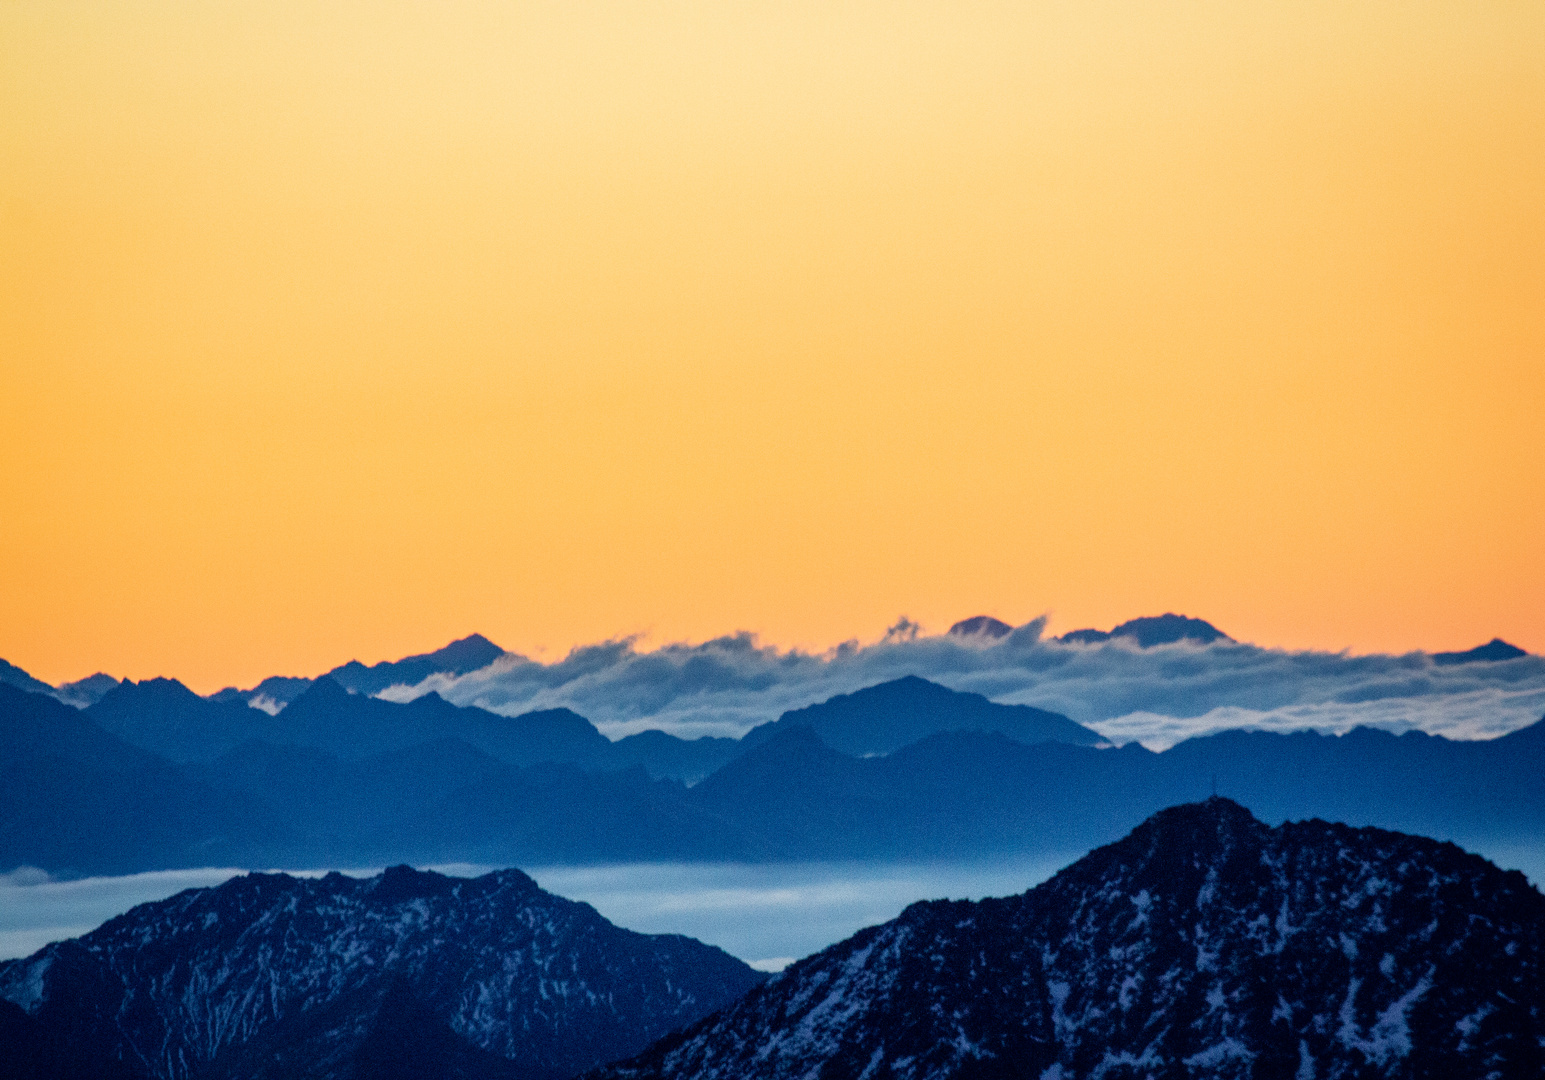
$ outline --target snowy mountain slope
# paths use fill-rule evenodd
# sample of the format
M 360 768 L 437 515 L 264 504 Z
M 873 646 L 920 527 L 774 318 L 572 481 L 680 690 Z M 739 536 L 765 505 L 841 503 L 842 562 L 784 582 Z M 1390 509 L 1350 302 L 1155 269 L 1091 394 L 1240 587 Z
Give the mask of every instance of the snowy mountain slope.
M 0 965 L 0 996 L 24 1008 L 44 1041 L 92 1050 L 101 1060 L 126 1062 L 137 1075 L 178 1080 L 189 1077 L 370 1075 L 381 1072 L 360 1067 L 392 1037 L 431 1051 L 439 1066 L 418 1076 L 476 1074 L 555 1079 L 641 1049 L 652 1039 L 720 1007 L 758 983 L 762 977 L 724 952 L 684 937 L 640 935 L 613 926 L 587 905 L 553 897 L 516 869 L 463 880 L 397 866 L 372 879 L 358 880 L 335 874 L 317 880 L 256 873 L 136 908 L 82 938 L 48 946 L 29 958 Z
M 1118 843 L 1097 850 L 1023 896 L 973 902 L 928 901 L 793 966 L 727 1009 L 663 1040 L 638 1058 L 595 1073 L 597 1080 L 773 1078 L 1160 1077 L 1534 1077 L 1545 1073 L 1545 898 L 1522 878 L 1446 844 L 1407 835 L 1310 821 L 1268 828 L 1231 801 L 1216 799 L 1161 811 Z

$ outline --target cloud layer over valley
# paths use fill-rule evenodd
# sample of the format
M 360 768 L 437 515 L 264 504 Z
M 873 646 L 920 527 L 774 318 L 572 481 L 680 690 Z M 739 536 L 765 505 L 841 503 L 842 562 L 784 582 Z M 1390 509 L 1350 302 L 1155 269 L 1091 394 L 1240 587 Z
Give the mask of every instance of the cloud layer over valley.
M 1020 703 L 1060 712 L 1120 743 L 1135 739 L 1156 750 L 1193 735 L 1237 727 L 1343 732 L 1363 723 L 1398 732 L 1415 729 L 1456 738 L 1487 738 L 1525 726 L 1545 714 L 1545 658 L 1531 655 L 1498 662 L 1436 663 L 1429 654 L 1373 655 L 1270 649 L 1226 640 L 1203 645 L 1188 641 L 1140 649 L 1131 639 L 1077 645 L 1043 637 L 1044 619 L 1036 619 L 1005 635 L 924 635 L 904 620 L 881 640 L 864 646 L 853 640 L 821 654 L 765 646 L 749 633 L 647 650 L 636 637 L 579 647 L 552 664 L 511 654 L 468 675 L 434 675 L 413 687 L 390 687 L 379 696 L 402 702 L 434 690 L 452 702 L 509 714 L 563 706 L 587 716 L 612 738 L 655 727 L 683 736 L 735 736 L 786 711 L 910 673 L 1005 703 Z

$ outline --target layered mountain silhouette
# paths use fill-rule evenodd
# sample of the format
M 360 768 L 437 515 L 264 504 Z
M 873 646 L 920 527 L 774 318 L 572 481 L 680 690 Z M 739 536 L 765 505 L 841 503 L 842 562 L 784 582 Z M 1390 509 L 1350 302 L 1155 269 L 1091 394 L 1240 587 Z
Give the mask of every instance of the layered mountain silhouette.
M 381 662 L 367 667 L 357 661 L 351 661 L 326 673 L 338 684 L 356 693 L 373 694 L 394 685 L 415 685 L 434 674 L 462 675 L 486 667 L 505 654 L 504 650 L 481 635 L 474 633 L 433 652 L 409 657 L 393 662 Z
M 1060 636 L 1059 640 L 1067 643 L 1090 644 L 1125 638 L 1132 639 L 1141 649 L 1189 640 L 1201 644 L 1234 640 L 1204 620 L 1168 613 L 1160 616 L 1140 617 L 1120 624 L 1108 632 L 1095 629 L 1075 630 Z
M 0 1034 L 8 1030 L 46 1076 L 95 1065 L 100 1074 L 171 1080 L 248 1077 L 413 1077 L 417 1080 L 477 1076 L 515 1080 L 557 1080 L 627 1053 L 736 999 L 764 977 L 719 949 L 676 935 L 642 935 L 615 927 L 588 906 L 548 894 L 517 869 L 464 880 L 397 866 L 371 879 L 254 874 L 136 908 L 79 939 L 50 945 L 28 958 L 0 964 Z
M 101 671 L 84 679 L 60 684 L 54 691 L 54 695 L 65 703 L 80 708 L 85 708 L 97 702 L 108 693 L 120 685 L 122 681 Z
M 354 659 L 329 671 L 323 676 L 352 692 L 371 696 L 395 685 L 416 685 L 434 674 L 461 675 L 484 668 L 506 654 L 504 650 L 480 634 L 475 633 L 432 652 L 367 666 Z M 216 701 L 255 704 L 274 712 L 304 694 L 314 680 L 304 678 L 273 676 L 246 690 L 228 687 L 211 696 Z
M 974 693 L 957 692 L 911 675 L 789 713 L 755 729 L 741 740 L 718 738 L 682 739 L 661 731 L 643 732 L 612 742 L 586 719 L 567 709 L 549 709 L 508 717 L 474 707 L 453 706 L 433 691 L 404 704 L 349 692 L 328 675 L 314 681 L 277 715 L 236 701 L 201 698 L 174 680 L 124 681 L 84 713 L 119 738 L 177 761 L 210 761 L 250 741 L 319 749 L 341 757 L 358 757 L 454 737 L 508 764 L 572 763 L 588 769 L 618 769 L 641 765 L 652 775 L 695 782 L 774 733 L 791 726 L 813 726 L 832 744 L 853 754 L 883 754 L 933 732 L 945 730 L 1000 731 L 1023 742 L 1054 740 L 1096 745 L 1102 737 L 1062 715 L 1022 705 L 1000 705 Z
M 0 658 L 0 685 L 7 685 L 22 690 L 35 693 L 52 694 L 55 690 L 51 685 L 35 678 L 23 669 Z
M 340 758 L 358 758 L 446 739 L 457 739 L 509 765 L 567 762 L 592 770 L 616 770 L 641 765 L 652 774 L 696 781 L 740 752 L 737 740 L 716 738 L 684 740 L 660 731 L 641 733 L 612 742 L 586 719 L 567 709 L 540 710 L 510 718 L 474 707 L 456 707 L 432 692 L 402 704 L 347 691 L 328 675 L 313 681 L 283 710 L 274 714 L 229 698 L 201 698 L 176 680 L 125 681 L 83 713 L 113 735 L 178 762 L 210 762 L 255 740 L 276 747 L 300 747 L 324 751 Z
M 1062 715 L 1024 705 L 1000 705 L 979 694 L 955 691 L 915 676 L 907 676 L 783 714 L 778 720 L 755 727 L 742 740 L 751 746 L 792 727 L 809 727 L 828 745 L 841 752 L 858 755 L 889 753 L 936 732 L 962 730 L 999 732 L 1023 743 L 1055 741 L 1092 746 L 1106 741 L 1100 735 Z
M 592 1080 L 678 1080 L 918 1078 L 1225 1077 L 1536 1076 L 1545 1071 L 1545 898 L 1524 879 L 1454 847 L 1416 836 L 1309 821 L 1268 828 L 1232 801 L 1217 798 L 1165 810 L 1021 896 L 990 900 L 925 902 L 791 967 L 728 1008 L 662 1040 L 636 1059 L 591 1074 Z
M 174 763 L 111 735 L 81 712 L 47 695 L 27 693 L 0 683 L 0 761 L 4 761 L 4 782 L 0 784 L 0 868 L 33 865 L 66 874 L 119 874 L 159 867 L 262 864 L 266 855 L 303 843 L 304 833 L 296 833 L 286 820 L 260 818 L 243 794 L 203 782 Z
M 549 864 L 651 860 L 950 859 L 1022 854 L 1061 856 L 1113 841 L 1157 809 L 1216 791 L 1238 798 L 1271 822 L 1313 816 L 1417 832 L 1476 846 L 1535 843 L 1545 831 L 1545 722 L 1487 742 L 1359 729 L 1342 736 L 1233 731 L 1183 742 L 1162 753 L 1043 740 L 1032 724 L 1025 742 L 985 728 L 937 730 L 889 752 L 844 753 L 798 717 L 814 717 L 842 738 L 863 732 L 871 714 L 853 705 L 911 693 L 940 702 L 939 727 L 984 709 L 984 701 L 917 680 L 902 680 L 792 714 L 753 737 L 707 748 L 725 757 L 694 784 L 649 771 L 672 754 L 701 753 L 696 744 L 654 732 L 611 744 L 572 712 L 504 718 L 425 697 L 404 706 L 351 694 L 324 680 L 280 715 L 204 701 L 175 684 L 124 686 L 83 713 L 47 697 L 0 686 L 0 757 L 9 768 L 0 792 L 0 870 L 28 864 L 63 874 L 113 873 L 209 865 L 266 866 L 371 865 L 399 861 Z M 173 761 L 95 724 L 98 708 L 122 727 L 130 703 L 164 699 L 176 705 L 152 731 L 179 740 L 204 708 L 211 724 L 252 725 L 247 737 L 213 759 Z M 1021 715 L 988 701 L 986 717 Z M 898 708 L 902 729 L 917 718 Z

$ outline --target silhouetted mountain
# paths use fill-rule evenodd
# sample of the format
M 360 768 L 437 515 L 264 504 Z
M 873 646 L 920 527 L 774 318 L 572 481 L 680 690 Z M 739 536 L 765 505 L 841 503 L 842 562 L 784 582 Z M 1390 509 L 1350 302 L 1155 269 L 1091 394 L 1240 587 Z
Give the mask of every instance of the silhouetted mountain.
M 948 633 L 958 636 L 974 636 L 979 635 L 996 640 L 1011 634 L 1014 628 L 1008 624 L 990 616 L 980 615 L 957 622 L 950 627 Z
M 998 732 L 939 731 L 889 754 L 860 757 L 831 748 L 809 725 L 777 724 L 695 786 L 603 764 L 615 748 L 573 713 L 507 718 L 457 708 L 430 696 L 404 706 L 350 694 L 324 679 L 277 718 L 248 709 L 266 735 L 233 747 L 215 761 L 174 765 L 98 730 L 86 712 L 9 688 L 0 693 L 0 749 L 9 768 L 0 795 L 0 871 L 25 862 L 58 872 L 124 872 L 195 865 L 369 865 L 389 861 L 512 863 L 985 857 L 1006 854 L 1061 855 L 1111 841 L 1158 808 L 1216 790 L 1242 799 L 1269 821 L 1313 816 L 1420 832 L 1473 845 L 1532 844 L 1545 832 L 1545 722 L 1488 742 L 1358 729 L 1343 736 L 1235 731 L 1187 741 L 1159 754 L 1132 743 L 1118 750 L 1056 742 L 1024 744 Z M 547 760 L 531 749 L 548 737 L 560 750 L 598 746 L 590 765 Z M 185 688 L 134 684 L 113 692 L 187 702 Z
M 169 762 L 106 733 L 85 714 L 50 697 L 0 686 L 0 761 L 4 761 L 4 783 L 0 783 L 0 870 L 28 864 L 59 873 L 127 873 L 153 868 L 238 864 L 260 860 L 263 851 L 282 851 L 297 844 L 297 836 L 282 823 L 264 817 L 243 797 L 187 776 Z
M 28 692 L 0 682 L 0 758 L 13 773 L 21 763 L 41 758 L 57 758 L 84 769 L 115 770 L 142 768 L 157 761 L 155 755 L 111 735 L 79 711 L 57 700 L 49 688 L 42 692 Z
M 676 779 L 689 784 L 697 783 L 739 755 L 746 748 L 740 740 L 712 737 L 683 739 L 658 730 L 647 730 L 612 742 L 597 754 L 579 760 L 597 767 L 621 769 L 639 766 L 655 777 Z
M 274 745 L 317 748 L 342 759 L 355 759 L 447 739 L 457 739 L 511 765 L 570 762 L 594 770 L 619 770 L 642 764 L 652 775 L 698 781 L 741 751 L 738 741 L 727 739 L 683 740 L 662 732 L 643 733 L 612 743 L 585 718 L 567 709 L 540 710 L 510 718 L 473 707 L 456 707 L 432 692 L 401 704 L 347 691 L 328 675 L 311 682 L 277 715 L 245 705 L 246 695 L 225 693 L 202 699 L 172 679 L 124 683 L 86 711 L 92 718 L 125 740 L 180 762 L 209 762 L 255 739 Z
M 456 737 L 512 764 L 573 759 L 602 749 L 610 743 L 587 720 L 566 709 L 547 710 L 512 718 L 477 709 L 457 707 L 432 692 L 402 705 L 347 691 L 329 675 L 321 677 L 272 721 L 275 741 L 318 747 L 351 758 L 406 747 L 439 738 Z
M 1058 741 L 1086 745 L 1102 743 L 1103 737 L 1061 715 L 1023 705 L 1001 705 L 979 694 L 955 691 L 915 676 L 908 676 L 784 713 L 778 720 L 757 726 L 742 741 L 752 746 L 778 731 L 801 726 L 812 728 L 827 745 L 848 754 L 886 754 L 936 732 L 958 730 L 996 731 L 1022 742 Z
M 411 1076 L 418 1080 L 473 1076 L 553 1080 L 642 1048 L 652 1039 L 729 1003 L 763 978 L 723 951 L 677 935 L 641 935 L 613 926 L 588 906 L 547 894 L 517 869 L 461 880 L 398 866 L 365 881 L 334 874 L 315 880 L 257 873 L 136 908 L 81 938 L 48 946 L 29 958 L 0 964 L 0 997 L 24 1010 L 30 1026 L 8 1009 L 0 1022 L 22 1029 L 32 1047 L 63 1046 L 136 1076 L 168 1080 L 191 1078 Z
M 1205 1077 L 1539 1076 L 1545 1069 L 1545 899 L 1519 875 L 1427 838 L 1312 821 L 1267 828 L 1236 803 L 1218 798 L 1157 813 L 1118 843 L 1098 849 L 1025 894 L 1000 900 L 925 902 L 791 967 L 723 1011 L 659 1042 L 638 1058 L 591 1074 L 615 1080 L 938 1078 Z
M 434 652 L 407 657 L 394 662 L 381 662 L 367 667 L 358 661 L 351 661 L 332 670 L 326 674 L 346 689 L 363 694 L 374 694 L 394 685 L 415 685 L 434 674 L 465 674 L 485 667 L 504 655 L 504 650 L 479 634 L 475 633 Z
M 176 761 L 210 759 L 250 739 L 271 737 L 270 715 L 239 702 L 213 701 L 201 697 L 176 680 L 159 678 L 137 682 L 125 680 L 84 710 L 84 714 L 105 730 L 133 744 Z
M 26 692 L 52 694 L 55 690 L 51 685 L 35 678 L 23 669 L 0 658 L 0 685 L 7 685 Z
M 1234 640 L 1204 620 L 1168 613 L 1157 617 L 1140 617 L 1119 625 L 1108 632 L 1092 629 L 1075 630 L 1061 636 L 1058 640 L 1070 643 L 1098 643 L 1118 638 L 1131 638 L 1143 648 L 1189 640 L 1204 644 L 1221 640 Z
M 1499 638 L 1493 638 L 1489 643 L 1461 652 L 1445 652 L 1432 654 L 1432 659 L 1435 664 L 1445 666 L 1475 662 L 1494 662 L 1508 660 L 1529 655 L 1526 651 L 1510 644 Z
M 884 757 L 855 758 L 828 748 L 810 728 L 784 730 L 687 792 L 688 801 L 739 828 L 754 847 L 781 858 L 938 858 L 1018 852 L 1067 853 L 1109 842 L 1160 808 L 1215 789 L 1238 797 L 1271 821 L 1314 816 L 1418 832 L 1471 844 L 1530 843 L 1545 832 L 1545 721 L 1497 740 L 1464 742 L 1411 732 L 1402 736 L 1361 728 L 1341 737 L 1311 733 L 1228 732 L 1184 742 L 1161 754 L 1132 743 L 1116 751 L 1051 742 L 1027 746 L 992 732 L 939 733 Z
M 541 864 L 696 859 L 745 859 L 757 856 L 736 828 L 685 802 L 679 782 L 652 779 L 641 769 L 589 772 L 567 763 L 513 767 L 458 739 L 444 739 L 348 761 L 314 748 L 249 743 L 211 764 L 187 766 L 190 776 L 249 801 L 265 820 L 282 822 L 296 841 L 274 849 L 267 865 L 368 865 L 401 858 L 428 863 Z
M 54 694 L 61 701 L 77 708 L 85 708 L 95 703 L 108 693 L 120 685 L 120 680 L 105 673 L 99 672 L 81 680 L 62 684 L 55 689 Z
M 246 704 L 270 713 L 276 712 L 302 694 L 310 687 L 314 680 L 298 677 L 270 676 L 251 689 L 243 690 L 233 687 L 227 687 L 209 696 L 207 700 L 223 703 L 237 703 Z
M 373 695 L 393 685 L 415 685 L 433 674 L 464 674 L 483 668 L 506 653 L 482 635 L 475 633 L 433 652 L 367 666 L 355 660 L 336 667 L 324 675 L 355 694 Z M 273 713 L 286 706 L 306 692 L 315 680 L 297 677 L 271 676 L 249 689 L 227 687 L 211 695 L 208 700 L 220 702 L 239 702 Z

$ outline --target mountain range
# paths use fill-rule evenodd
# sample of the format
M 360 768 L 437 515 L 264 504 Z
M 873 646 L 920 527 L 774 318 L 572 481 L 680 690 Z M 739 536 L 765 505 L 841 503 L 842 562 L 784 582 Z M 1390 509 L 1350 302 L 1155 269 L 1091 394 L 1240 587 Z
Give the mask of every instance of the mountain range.
M 907 677 L 792 712 L 740 740 L 687 741 L 656 731 L 611 743 L 579 716 L 561 709 L 508 718 L 426 696 L 403 705 L 350 693 L 323 679 L 276 716 L 235 703 L 207 701 L 169 680 L 123 685 L 86 710 L 0 685 L 0 756 L 8 763 L 7 784 L 0 788 L 0 870 L 28 864 L 67 876 L 202 866 L 360 866 L 402 861 L 532 865 L 643 861 L 915 860 L 1070 854 L 1115 839 L 1159 808 L 1219 791 L 1238 798 L 1271 822 L 1312 816 L 1419 832 L 1480 847 L 1534 843 L 1545 831 L 1545 722 L 1487 742 L 1357 729 L 1343 736 L 1233 731 L 1183 742 L 1166 751 L 1088 744 L 1098 737 L 1070 721 Z M 922 736 L 897 748 L 880 741 L 891 731 Z
M 1165 810 L 1020 896 L 980 901 L 926 901 L 784 970 L 735 1004 L 659 1042 L 639 1057 L 590 1074 L 589 1080 L 737 1080 L 742 1077 L 886 1080 L 1111 1077 L 1533 1077 L 1545 1073 L 1545 898 L 1520 875 L 1432 839 L 1311 820 L 1269 828 L 1232 801 L 1215 798 Z
M 435 651 L 369 665 L 353 660 L 333 668 L 324 675 L 353 693 L 376 695 L 391 687 L 416 687 L 433 675 L 458 676 L 485 671 L 502 660 L 518 665 L 532 663 L 506 651 L 476 632 Z M 1217 643 L 1236 644 L 1235 640 L 1205 620 L 1169 613 L 1127 620 L 1108 631 L 1088 628 L 1071 631 L 1051 640 L 1061 645 L 1087 645 L 1123 640 L 1143 650 L 1185 642 L 1200 645 Z M 51 686 L 17 666 L 0 659 L 0 682 L 31 692 L 49 693 L 79 709 L 92 705 L 120 684 L 120 680 L 101 672 L 77 681 Z M 315 678 L 272 675 L 251 688 L 228 687 L 208 696 L 215 702 L 244 704 L 275 714 L 306 692 Z M 1429 654 L 1436 667 L 1494 663 L 1529 656 L 1527 652 L 1495 637 L 1490 642 L 1469 650 Z M 992 643 L 1017 640 L 1014 626 L 985 614 L 953 623 L 945 637 Z M 1030 636 L 1039 641 L 1039 629 Z

